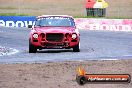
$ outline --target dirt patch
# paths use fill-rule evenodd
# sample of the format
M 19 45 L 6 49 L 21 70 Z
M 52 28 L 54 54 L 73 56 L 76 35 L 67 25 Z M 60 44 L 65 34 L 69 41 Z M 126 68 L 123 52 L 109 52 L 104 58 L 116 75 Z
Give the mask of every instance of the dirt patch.
M 52 63 L 52 62 L 41 64 L 37 63 L 39 64 L 0 64 L 0 88 L 132 88 L 132 83 L 128 84 L 86 84 L 83 86 L 78 85 L 75 80 L 76 75 L 76 71 L 77 67 L 81 66 L 86 69 L 86 71 L 90 74 L 128 74 L 132 75 L 132 60 L 120 60 L 118 61 L 84 61 L 60 62 Z
M 0 12 L 3 13 L 15 13 L 22 14 L 37 15 L 35 16 L 39 15 L 43 15 L 42 14 L 46 15 L 53 14 L 53 15 L 56 14 L 61 14 L 59 15 L 64 14 L 62 15 L 66 14 L 76 16 L 86 16 L 85 5 L 86 0 L 69 0 L 71 1 L 67 0 L 0 0 Z M 132 18 L 132 0 L 105 0 L 108 2 L 109 6 L 107 9 L 107 17 L 115 17 L 122 18 L 120 17 L 128 18 Z

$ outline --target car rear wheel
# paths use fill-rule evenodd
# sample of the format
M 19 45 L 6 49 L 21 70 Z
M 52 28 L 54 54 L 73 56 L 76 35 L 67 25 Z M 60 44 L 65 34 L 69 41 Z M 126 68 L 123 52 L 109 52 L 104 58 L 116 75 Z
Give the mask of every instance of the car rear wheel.
M 29 39 L 29 53 L 36 53 L 37 51 L 37 49 L 30 41 Z
M 83 76 L 78 76 L 76 79 L 77 83 L 80 85 L 84 85 L 87 81 L 87 79 Z
M 73 48 L 73 52 L 80 52 L 80 43 L 77 43 L 79 44 L 74 47 Z

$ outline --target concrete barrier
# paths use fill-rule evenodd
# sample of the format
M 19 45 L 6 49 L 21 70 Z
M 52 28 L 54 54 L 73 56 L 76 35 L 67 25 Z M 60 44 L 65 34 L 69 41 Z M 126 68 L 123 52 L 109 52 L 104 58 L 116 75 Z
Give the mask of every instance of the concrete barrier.
M 78 29 L 87 30 L 102 30 L 117 31 L 131 31 L 132 33 L 132 19 L 95 19 L 81 18 L 77 18 L 76 20 L 76 24 Z
M 102 30 L 117 31 L 131 31 L 132 33 L 132 19 L 100 19 L 84 18 L 75 18 L 75 22 L 78 29 L 87 30 Z M 33 25 L 35 21 L 36 17 L 34 16 L 0 16 L 0 26 L 11 27 L 26 27 L 29 25 L 27 24 Z
M 34 24 L 35 18 L 37 17 L 33 16 L 0 16 L 0 26 L 13 27 L 27 27 L 29 23 L 30 25 Z

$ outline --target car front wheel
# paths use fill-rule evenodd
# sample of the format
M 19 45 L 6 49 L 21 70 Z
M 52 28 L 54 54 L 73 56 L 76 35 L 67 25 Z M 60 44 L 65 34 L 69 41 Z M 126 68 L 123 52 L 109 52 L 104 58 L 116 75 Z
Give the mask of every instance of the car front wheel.
M 37 49 L 30 41 L 29 39 L 29 53 L 36 53 L 37 51 Z
M 74 47 L 73 48 L 73 52 L 80 52 L 80 44 L 79 43 Z

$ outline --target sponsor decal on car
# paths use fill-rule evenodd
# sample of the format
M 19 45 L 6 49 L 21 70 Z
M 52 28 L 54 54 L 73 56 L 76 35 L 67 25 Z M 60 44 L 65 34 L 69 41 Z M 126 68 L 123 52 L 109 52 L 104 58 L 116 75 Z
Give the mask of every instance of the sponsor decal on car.
M 89 74 L 85 72 L 85 70 L 80 67 L 77 69 L 78 73 L 76 76 L 76 80 L 79 85 L 84 85 L 86 83 L 130 83 L 131 80 L 131 76 L 128 74 Z

